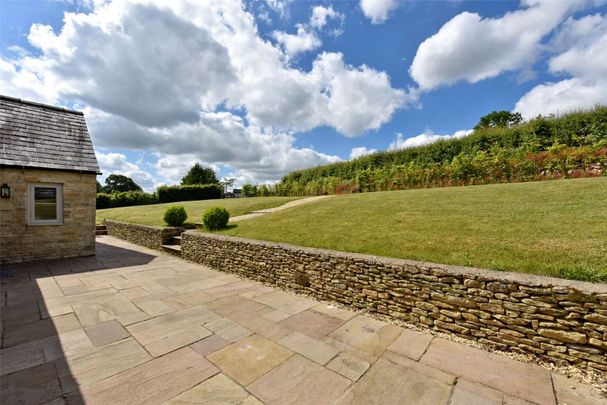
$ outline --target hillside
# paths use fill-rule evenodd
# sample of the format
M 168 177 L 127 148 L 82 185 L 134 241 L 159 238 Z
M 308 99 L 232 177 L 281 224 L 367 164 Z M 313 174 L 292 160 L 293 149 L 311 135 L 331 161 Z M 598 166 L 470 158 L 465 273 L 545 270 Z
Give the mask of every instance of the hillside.
M 344 195 L 238 223 L 236 227 L 222 232 L 230 235 L 316 247 L 457 265 L 462 265 L 547 275 L 565 278 L 607 282 L 607 177 L 596 178 L 465 187 L 442 188 Z
M 510 127 L 492 127 L 476 129 L 472 134 L 464 138 L 445 140 L 423 146 L 394 151 L 380 152 L 353 160 L 288 173 L 275 188 L 276 193 L 282 195 L 309 195 L 394 190 L 465 185 L 532 181 L 563 178 L 589 177 L 607 174 L 607 107 L 600 106 L 590 111 L 572 113 L 558 117 L 542 117 Z

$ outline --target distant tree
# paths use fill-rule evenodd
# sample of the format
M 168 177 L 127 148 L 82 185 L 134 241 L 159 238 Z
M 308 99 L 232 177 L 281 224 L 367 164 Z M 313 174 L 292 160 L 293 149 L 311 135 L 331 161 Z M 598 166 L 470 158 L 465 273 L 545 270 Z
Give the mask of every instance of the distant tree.
M 182 178 L 181 183 L 183 185 L 210 184 L 218 184 L 219 182 L 213 169 L 209 167 L 203 166 L 199 163 L 195 163 L 190 169 L 186 175 Z
M 107 177 L 105 181 L 105 185 L 101 191 L 108 194 L 116 192 L 137 191 L 142 191 L 142 188 L 137 184 L 130 178 L 126 176 L 117 174 L 112 174 Z
M 97 193 L 101 193 L 103 188 L 103 187 L 99 181 L 96 181 L 96 189 Z
M 253 197 L 257 195 L 258 189 L 257 191 L 257 186 L 252 184 L 244 184 L 242 188 L 242 194 L 246 197 Z
M 236 179 L 234 178 L 223 178 L 221 182 L 219 183 L 223 186 L 224 190 L 224 193 L 228 193 L 227 192 L 228 187 L 230 187 L 235 183 Z
M 494 111 L 482 117 L 479 122 L 475 127 L 475 129 L 498 127 L 506 128 L 521 124 L 523 121 L 522 115 L 518 112 L 514 113 L 507 111 Z

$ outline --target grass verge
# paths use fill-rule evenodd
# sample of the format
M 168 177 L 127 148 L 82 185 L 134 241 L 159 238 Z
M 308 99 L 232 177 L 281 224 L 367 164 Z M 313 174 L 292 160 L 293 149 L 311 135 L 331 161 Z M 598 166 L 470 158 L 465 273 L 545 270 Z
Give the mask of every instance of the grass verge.
M 607 282 L 607 177 L 525 183 L 383 192 L 337 196 L 333 198 L 241 222 L 221 233 L 242 237 L 289 243 L 307 246 L 441 263 L 521 272 L 598 282 Z
M 97 211 L 97 222 L 100 223 L 105 219 L 109 219 L 146 225 L 161 226 L 166 226 L 163 219 L 164 213 L 167 208 L 171 206 L 181 205 L 186 209 L 188 216 L 187 223 L 201 222 L 204 211 L 211 206 L 220 206 L 226 208 L 229 212 L 231 217 L 245 214 L 257 210 L 276 207 L 291 201 L 302 198 L 300 197 L 255 197 L 253 198 L 221 199 L 194 201 L 188 201 L 148 205 L 103 209 Z

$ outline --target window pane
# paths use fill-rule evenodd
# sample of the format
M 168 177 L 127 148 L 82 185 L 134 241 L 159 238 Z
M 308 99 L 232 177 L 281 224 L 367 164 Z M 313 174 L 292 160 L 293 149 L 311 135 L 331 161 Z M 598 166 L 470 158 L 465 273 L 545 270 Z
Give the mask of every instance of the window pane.
M 53 187 L 34 187 L 35 202 L 34 200 L 35 208 L 35 220 L 57 220 L 57 189 Z

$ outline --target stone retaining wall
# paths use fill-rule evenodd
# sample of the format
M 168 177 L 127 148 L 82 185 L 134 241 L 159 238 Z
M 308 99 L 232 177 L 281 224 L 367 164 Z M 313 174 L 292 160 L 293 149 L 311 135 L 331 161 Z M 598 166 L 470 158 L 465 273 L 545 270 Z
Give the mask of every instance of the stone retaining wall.
M 383 314 L 423 327 L 450 333 L 504 350 L 536 355 L 561 365 L 570 364 L 582 369 L 587 368 L 607 372 L 607 285 L 581 282 L 514 273 L 458 267 L 300 247 L 203 233 L 192 230 L 182 234 L 182 256 L 188 260 L 288 289 L 307 293 L 319 299 L 340 302 L 369 312 Z
M 152 249 L 161 250 L 161 245 L 166 244 L 170 241 L 172 237 L 180 235 L 185 229 L 172 227 L 160 227 L 141 225 L 105 219 L 104 223 L 106 227 L 108 235 L 120 238 L 128 241 L 132 243 Z

